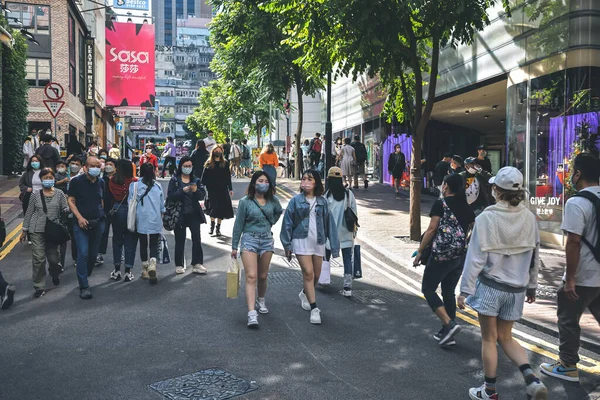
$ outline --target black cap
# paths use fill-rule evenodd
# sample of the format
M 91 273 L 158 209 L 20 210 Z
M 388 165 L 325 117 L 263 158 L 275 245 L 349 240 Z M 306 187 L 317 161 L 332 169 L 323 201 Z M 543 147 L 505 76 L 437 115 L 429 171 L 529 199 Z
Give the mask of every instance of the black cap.
M 452 158 L 452 160 L 456 162 L 458 164 L 462 166 L 463 164 L 463 158 L 458 155 L 454 155 Z
M 444 158 L 452 158 L 453 156 L 453 154 L 451 153 L 445 153 L 443 157 Z
M 480 144 L 477 148 L 477 150 L 487 150 L 487 146 L 483 144 L 481 146 Z

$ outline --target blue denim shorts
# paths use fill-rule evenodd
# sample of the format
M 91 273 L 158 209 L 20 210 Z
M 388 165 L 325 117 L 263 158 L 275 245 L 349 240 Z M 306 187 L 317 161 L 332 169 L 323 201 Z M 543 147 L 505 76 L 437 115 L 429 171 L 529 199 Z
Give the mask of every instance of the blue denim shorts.
M 476 284 L 476 293 L 468 297 L 466 303 L 481 315 L 497 317 L 506 321 L 517 321 L 522 317 L 524 305 L 526 297 L 526 292 L 516 293 L 507 292 L 494 288 L 488 286 L 478 280 Z
M 271 232 L 264 232 L 256 233 L 244 232 L 241 238 L 241 243 L 240 247 L 242 252 L 247 251 L 255 253 L 261 256 L 267 252 L 274 252 L 274 239 Z

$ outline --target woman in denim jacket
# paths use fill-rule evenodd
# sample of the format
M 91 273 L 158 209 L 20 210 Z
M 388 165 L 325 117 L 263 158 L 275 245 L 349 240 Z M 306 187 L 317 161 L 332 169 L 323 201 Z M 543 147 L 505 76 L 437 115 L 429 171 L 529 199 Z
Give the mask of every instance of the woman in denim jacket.
M 245 270 L 246 282 L 246 297 L 248 308 L 248 328 L 254 328 L 258 327 L 257 311 L 262 314 L 267 314 L 268 310 L 265 303 L 268 273 L 274 249 L 274 239 L 271 231 L 272 227 L 279 219 L 283 211 L 280 202 L 274 194 L 274 186 L 268 174 L 263 171 L 256 171 L 252 177 L 247 192 L 247 196 L 239 201 L 238 208 L 232 238 L 232 258 L 237 259 L 238 255 L 238 245 L 241 239 L 240 245 L 242 262 Z M 257 281 L 258 277 L 258 298 L 255 305 Z
M 301 184 L 301 193 L 293 198 L 289 203 L 286 211 L 280 236 L 287 257 L 291 261 L 292 253 L 296 254 L 303 273 L 303 280 L 304 288 L 299 295 L 303 310 L 311 311 L 310 320 L 311 324 L 321 324 L 320 310 L 316 303 L 315 286 L 318 282 L 325 253 L 325 243 L 329 240 L 332 254 L 334 258 L 339 257 L 340 246 L 335 222 L 329 210 L 327 200 L 323 197 L 324 189 L 320 174 L 314 170 L 309 170 L 303 173 Z

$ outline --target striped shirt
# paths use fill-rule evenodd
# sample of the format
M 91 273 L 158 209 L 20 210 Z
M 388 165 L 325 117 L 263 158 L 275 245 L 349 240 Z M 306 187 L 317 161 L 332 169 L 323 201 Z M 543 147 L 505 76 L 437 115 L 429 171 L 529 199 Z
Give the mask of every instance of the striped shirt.
M 48 215 L 44 213 L 43 207 L 40 195 L 40 191 L 33 191 L 30 199 L 28 208 L 23 223 L 23 231 L 35 233 L 45 233 L 46 217 L 54 221 L 60 220 L 61 210 L 63 215 L 67 214 L 69 210 L 65 194 L 59 189 L 55 189 L 55 194 L 51 197 L 45 197 L 45 199 Z

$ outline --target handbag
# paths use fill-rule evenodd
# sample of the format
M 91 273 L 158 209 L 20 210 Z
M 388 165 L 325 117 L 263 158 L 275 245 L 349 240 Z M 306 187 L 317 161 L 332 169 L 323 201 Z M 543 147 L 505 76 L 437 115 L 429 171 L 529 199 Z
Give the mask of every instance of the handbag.
M 167 241 L 165 236 L 161 234 L 161 239 L 159 243 L 159 254 L 158 259 L 160 263 L 165 264 L 170 264 L 171 260 Z
M 358 222 L 358 218 L 354 211 L 351 208 L 348 200 L 349 196 L 349 194 L 347 190 L 346 193 L 346 207 L 344 211 L 344 221 L 347 229 L 351 232 L 357 232 L 359 226 Z
M 165 206 L 165 212 L 163 216 L 163 227 L 168 231 L 173 231 L 180 219 L 181 215 L 182 207 L 182 201 L 177 201 L 167 198 Z M 177 180 L 176 188 L 179 188 L 179 181 Z
M 227 298 L 232 299 L 237 299 L 240 285 L 240 271 L 239 260 L 232 258 L 231 263 L 226 275 L 226 288 Z
M 129 202 L 128 208 L 127 223 L 127 227 L 130 232 L 136 232 L 136 226 L 137 204 L 137 200 L 138 188 L 139 182 L 135 182 L 134 186 L 134 190 L 132 198 Z
M 329 261 L 327 261 L 323 260 L 321 273 L 319 277 L 318 283 L 321 285 L 326 286 L 331 284 L 331 266 Z
M 361 247 L 360 245 L 356 245 L 354 246 L 353 255 L 353 270 L 354 268 L 353 275 L 354 279 L 360 279 L 363 277 L 362 273 L 361 252 Z
M 44 234 L 44 238 L 46 242 L 54 244 L 61 245 L 67 242 L 70 238 L 69 231 L 66 225 L 59 221 L 54 221 L 46 217 L 46 221 Z M 47 207 L 43 190 L 39 190 L 39 195 L 40 195 L 44 213 L 47 215 L 48 214 Z

